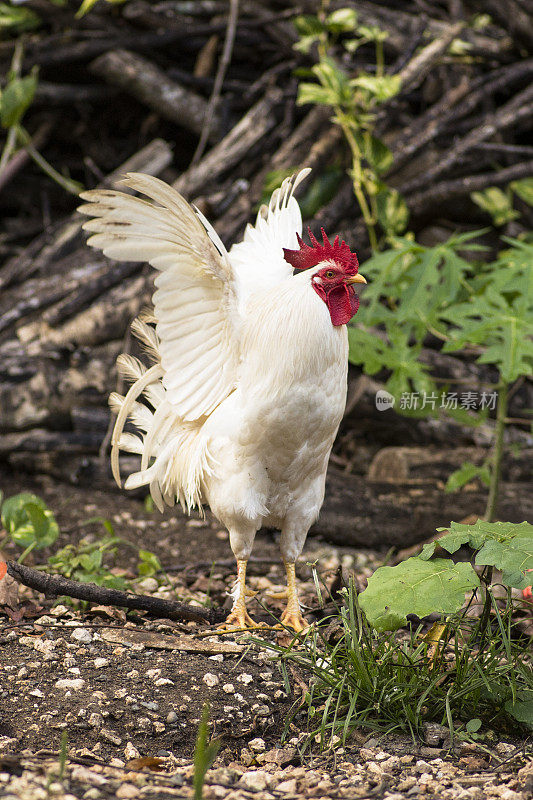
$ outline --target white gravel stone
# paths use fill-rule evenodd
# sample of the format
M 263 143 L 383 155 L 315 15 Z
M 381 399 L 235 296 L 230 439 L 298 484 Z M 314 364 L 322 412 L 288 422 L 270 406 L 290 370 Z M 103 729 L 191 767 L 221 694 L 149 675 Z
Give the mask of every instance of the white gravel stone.
M 271 779 L 271 776 L 266 772 L 262 770 L 256 770 L 244 773 L 239 780 L 238 784 L 240 788 L 258 792 L 263 791 L 269 787 Z
M 145 674 L 149 678 L 153 678 L 151 679 L 158 678 L 161 674 L 161 669 L 155 668 L 154 668 L 147 670 Z
M 265 751 L 266 749 L 265 741 L 262 738 L 258 737 L 250 741 L 248 744 L 249 749 L 253 752 L 260 753 Z
M 71 634 L 71 638 L 82 643 L 88 644 L 92 642 L 93 636 L 91 631 L 85 628 L 75 628 Z
M 74 679 L 61 679 L 55 682 L 55 687 L 59 689 L 79 691 L 85 686 L 86 681 L 81 678 L 76 678 Z
M 124 755 L 127 761 L 135 759 L 140 758 L 140 753 L 137 749 L 132 743 L 133 742 L 128 742 L 125 747 L 124 751 Z
M 219 684 L 219 678 L 215 675 L 212 673 L 207 673 L 203 676 L 203 680 L 206 685 L 211 688 Z
M 166 678 L 160 678 L 155 681 L 155 686 L 175 685 L 173 680 Z
M 110 662 L 107 658 L 99 657 L 94 659 L 94 667 L 98 669 L 104 668 L 108 666 L 109 666 Z
M 234 685 L 230 683 L 227 683 L 222 686 L 222 690 L 227 694 L 233 694 L 235 691 Z
M 253 680 L 253 676 L 251 674 L 245 673 L 241 673 L 237 678 L 237 680 L 245 685 L 249 685 Z

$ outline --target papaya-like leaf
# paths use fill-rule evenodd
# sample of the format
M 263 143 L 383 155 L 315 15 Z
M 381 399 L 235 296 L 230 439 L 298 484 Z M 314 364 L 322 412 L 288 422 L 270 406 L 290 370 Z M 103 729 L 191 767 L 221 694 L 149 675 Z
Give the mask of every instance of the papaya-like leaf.
M 432 613 L 452 614 L 458 612 L 464 602 L 466 592 L 471 591 L 479 586 L 479 580 L 470 563 L 454 563 L 449 559 L 436 559 L 429 561 L 415 556 L 393 567 L 379 567 L 368 581 L 368 586 L 359 597 L 360 604 L 370 624 L 378 631 L 395 630 L 405 624 L 410 613 L 422 618 Z

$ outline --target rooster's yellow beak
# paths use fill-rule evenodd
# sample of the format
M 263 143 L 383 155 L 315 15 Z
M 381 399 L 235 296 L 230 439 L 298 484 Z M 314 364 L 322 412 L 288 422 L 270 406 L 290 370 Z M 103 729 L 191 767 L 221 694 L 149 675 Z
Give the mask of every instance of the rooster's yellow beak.
M 367 284 L 367 282 L 363 275 L 359 274 L 356 275 L 350 278 L 346 278 L 345 281 L 346 284 L 349 285 L 357 283 Z

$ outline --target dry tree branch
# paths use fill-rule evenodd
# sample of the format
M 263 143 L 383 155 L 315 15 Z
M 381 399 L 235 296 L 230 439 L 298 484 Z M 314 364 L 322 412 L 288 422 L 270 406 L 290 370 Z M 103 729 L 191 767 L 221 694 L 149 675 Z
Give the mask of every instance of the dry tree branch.
M 225 75 L 231 59 L 235 37 L 239 8 L 239 0 L 230 0 L 230 5 L 229 14 L 223 50 L 216 75 L 212 91 L 204 118 L 204 122 L 199 142 L 191 161 L 191 166 L 195 166 L 198 163 L 202 156 L 209 138 L 216 107 L 220 96 Z
M 91 583 L 83 583 L 65 578 L 59 575 L 50 575 L 12 561 L 7 561 L 7 573 L 20 583 L 46 595 L 59 596 L 63 595 L 94 603 L 128 608 L 134 610 L 143 610 L 160 617 L 215 624 L 223 621 L 227 614 L 222 609 L 203 609 L 198 607 L 167 600 L 107 588 Z

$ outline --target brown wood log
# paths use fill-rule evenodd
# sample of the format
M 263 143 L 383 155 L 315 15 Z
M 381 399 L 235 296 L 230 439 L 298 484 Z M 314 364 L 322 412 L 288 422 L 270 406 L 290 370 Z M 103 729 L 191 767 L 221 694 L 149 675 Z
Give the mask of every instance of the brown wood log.
M 425 540 L 434 534 L 436 528 L 462 519 L 472 513 L 483 515 L 486 503 L 486 491 L 478 490 L 447 494 L 434 482 L 422 479 L 409 480 L 402 483 L 372 482 L 330 469 L 328 475 L 325 501 L 318 521 L 312 528 L 312 532 L 338 544 L 377 548 L 388 547 L 400 548 Z M 530 519 L 533 512 L 533 493 L 526 491 L 523 483 L 503 483 L 498 518 L 514 522 Z
M 72 251 L 76 242 L 81 243 L 81 226 L 84 220 L 77 213 L 66 220 L 62 220 L 49 228 L 39 236 L 20 254 L 6 262 L 0 269 L 0 291 L 4 291 L 10 285 L 23 282 L 32 275 L 43 272 L 48 278 L 57 261 L 65 254 Z M 163 139 L 156 139 L 135 153 L 102 181 L 97 188 L 110 188 L 128 172 L 138 171 L 157 176 L 169 165 L 172 159 L 171 147 Z
M 196 133 L 201 135 L 208 105 L 204 98 L 183 87 L 175 81 L 170 80 L 159 67 L 147 59 L 127 50 L 120 49 L 107 52 L 91 63 L 90 69 L 95 75 L 131 94 L 139 101 L 175 123 Z M 214 111 L 208 141 L 215 141 L 219 138 L 220 120 L 218 113 Z
M 222 140 L 211 149 L 198 164 L 187 169 L 172 185 L 187 198 L 194 198 L 200 191 L 204 192 L 217 183 L 220 177 L 231 169 L 243 159 L 249 151 L 257 145 L 272 129 L 276 124 L 276 119 L 274 111 L 282 96 L 281 90 L 273 89 L 266 93 L 264 97 L 256 103 Z

